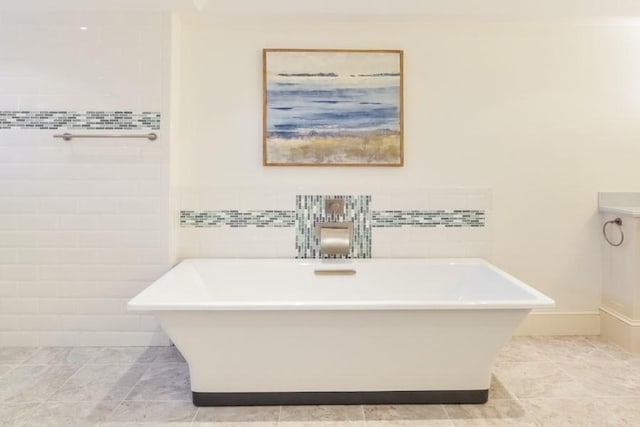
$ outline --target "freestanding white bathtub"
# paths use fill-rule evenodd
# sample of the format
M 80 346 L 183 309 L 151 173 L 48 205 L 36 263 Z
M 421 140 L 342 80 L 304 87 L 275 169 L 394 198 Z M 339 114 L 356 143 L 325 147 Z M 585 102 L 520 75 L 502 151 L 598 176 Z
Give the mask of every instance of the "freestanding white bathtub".
M 201 406 L 238 405 L 416 403 L 483 403 L 487 400 L 493 360 L 520 322 L 532 308 L 554 306 L 551 299 L 488 263 L 477 259 L 376 259 L 337 261 L 278 259 L 190 259 L 180 263 L 129 302 L 129 310 L 153 312 L 189 364 L 194 404 Z

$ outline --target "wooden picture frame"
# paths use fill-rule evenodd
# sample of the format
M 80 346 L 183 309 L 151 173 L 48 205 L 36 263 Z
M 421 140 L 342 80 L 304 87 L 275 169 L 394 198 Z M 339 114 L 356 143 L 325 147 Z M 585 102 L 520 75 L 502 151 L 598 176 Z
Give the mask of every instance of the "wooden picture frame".
M 263 49 L 263 166 L 387 166 L 396 167 L 404 165 L 403 134 L 403 50 L 303 49 Z

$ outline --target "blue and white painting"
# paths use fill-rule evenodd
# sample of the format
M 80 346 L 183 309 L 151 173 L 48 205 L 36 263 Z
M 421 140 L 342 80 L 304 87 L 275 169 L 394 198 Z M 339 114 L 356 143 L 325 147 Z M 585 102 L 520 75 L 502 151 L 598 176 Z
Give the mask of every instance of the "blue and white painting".
M 348 165 L 399 166 L 403 165 L 402 131 L 402 51 L 299 50 L 264 49 L 264 165 Z

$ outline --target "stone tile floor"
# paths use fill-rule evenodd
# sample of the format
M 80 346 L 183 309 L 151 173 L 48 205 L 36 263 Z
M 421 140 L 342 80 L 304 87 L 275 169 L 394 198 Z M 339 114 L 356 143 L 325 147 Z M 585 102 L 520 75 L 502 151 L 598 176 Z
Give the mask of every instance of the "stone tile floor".
M 187 366 L 180 354 L 172 347 L 31 348 L 0 347 L 0 426 L 96 426 L 107 427 L 152 426 L 193 427 L 350 426 L 640 426 L 640 355 L 633 355 L 597 337 L 514 337 L 497 358 L 488 404 L 482 405 L 383 405 L 196 408 L 192 405 Z

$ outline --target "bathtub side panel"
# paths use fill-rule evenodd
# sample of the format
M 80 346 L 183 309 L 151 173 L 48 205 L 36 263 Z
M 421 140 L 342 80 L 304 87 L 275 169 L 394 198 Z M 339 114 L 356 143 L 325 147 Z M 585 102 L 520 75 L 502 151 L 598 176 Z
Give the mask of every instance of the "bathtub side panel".
M 190 368 L 192 391 L 201 393 L 386 391 L 419 390 L 485 390 L 489 388 L 492 366 L 496 355 L 529 310 L 444 310 L 322 311 L 165 311 L 156 313 L 163 327 L 187 360 Z

